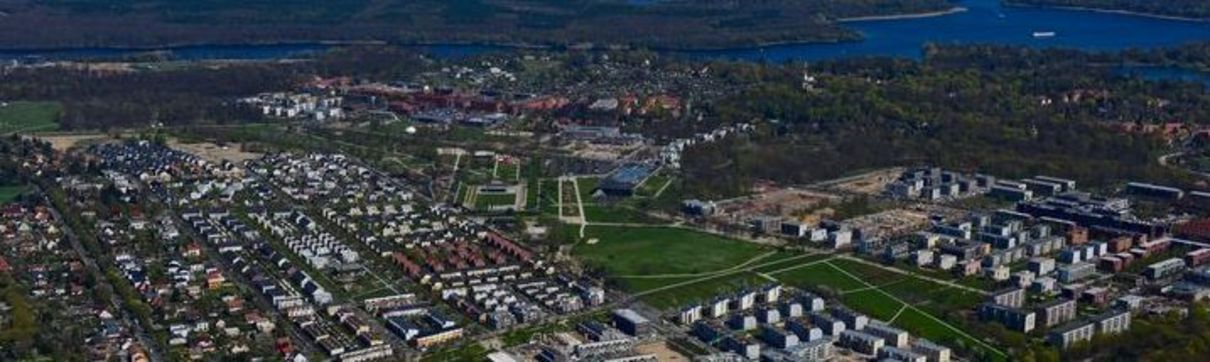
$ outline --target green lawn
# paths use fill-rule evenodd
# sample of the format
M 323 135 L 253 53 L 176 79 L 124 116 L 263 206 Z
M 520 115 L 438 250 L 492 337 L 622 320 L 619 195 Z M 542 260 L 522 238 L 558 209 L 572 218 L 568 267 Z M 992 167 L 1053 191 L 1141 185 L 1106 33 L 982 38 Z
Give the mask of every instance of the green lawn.
M 541 213 L 551 215 L 558 215 L 560 206 L 558 203 L 559 193 L 558 186 L 560 182 L 556 179 L 540 180 L 536 193 L 532 189 L 528 196 L 533 198 L 531 205 L 535 205 L 539 209 Z
M 591 222 L 616 223 L 633 223 L 654 224 L 661 223 L 661 220 L 649 216 L 643 212 L 631 207 L 620 205 L 604 205 L 592 203 L 589 199 L 585 199 L 584 211 L 586 219 Z
M 24 185 L 5 185 L 0 187 L 0 202 L 8 202 L 14 200 L 18 196 L 28 190 L 28 187 Z
M 839 271 L 827 265 L 821 263 L 782 272 L 771 275 L 786 284 L 806 289 L 823 289 L 835 292 L 840 292 L 859 289 L 865 287 L 865 285 L 845 275 Z
M 973 346 L 987 352 L 995 360 L 1005 360 L 958 331 L 916 309 L 904 308 L 905 304 L 895 298 L 925 310 L 968 310 L 981 301 L 983 297 L 976 293 L 958 290 L 926 280 L 890 272 L 875 267 L 841 259 L 835 259 L 829 261 L 771 275 L 786 284 L 806 289 L 828 290 L 839 294 L 843 304 L 871 317 L 885 321 L 894 320 L 893 324 L 915 335 L 953 346 L 958 345 Z M 865 283 L 876 285 L 879 289 L 870 289 Z M 956 328 L 960 323 L 949 322 Z
M 666 227 L 622 227 L 590 226 L 587 230 L 586 237 L 599 239 L 595 245 L 583 243 L 576 246 L 574 253 L 588 264 L 600 267 L 613 276 L 633 275 L 684 274 L 712 272 L 733 267 L 767 250 L 757 245 L 690 230 Z
M 435 362 L 440 361 L 481 361 L 485 359 L 490 352 L 480 344 L 471 342 L 457 348 L 445 349 L 439 350 L 425 354 L 421 361 L 427 362 L 431 361 Z
M 844 294 L 842 298 L 844 304 L 849 307 L 862 312 L 872 318 L 884 321 L 890 321 L 895 315 L 904 305 L 887 296 L 881 292 L 876 290 L 862 290 L 856 292 Z
M 652 176 L 648 178 L 636 189 L 635 194 L 637 196 L 652 197 L 671 180 L 671 178 L 660 173 Z
M 653 307 L 661 309 L 672 309 L 682 307 L 693 303 L 704 302 L 718 296 L 768 284 L 773 283 L 751 272 L 740 272 L 713 279 L 692 283 L 651 294 L 646 295 L 640 298 L 643 302 Z M 658 286 L 670 285 L 696 279 L 694 278 L 676 278 L 684 280 L 676 281 L 671 281 L 662 277 L 663 285 Z
M 0 108 L 0 133 L 23 133 L 45 131 L 53 131 L 59 129 L 58 120 L 62 112 L 62 105 L 57 102 L 34 102 L 18 101 L 9 103 L 5 106 Z
M 516 194 L 488 194 L 478 193 L 475 198 L 476 209 L 485 209 L 494 206 L 510 206 L 515 204 L 517 196 Z
M 714 297 L 747 288 L 757 287 L 774 282 L 758 274 L 761 273 L 802 264 L 826 258 L 824 254 L 806 255 L 800 253 L 780 251 L 747 264 L 752 270 L 723 273 L 714 277 L 706 276 L 688 276 L 653 278 L 618 278 L 614 281 L 624 289 L 633 292 L 641 292 L 678 284 L 676 287 L 640 297 L 647 304 L 660 309 L 671 309 L 681 307 L 690 303 L 706 301 Z
M 577 178 L 577 181 L 582 200 L 586 203 L 590 203 L 593 199 L 592 194 L 594 193 L 600 182 L 600 178 L 590 177 Z
M 516 164 L 511 164 L 501 162 L 497 168 L 496 173 L 496 179 L 511 183 L 519 179 L 520 175 L 520 165 Z

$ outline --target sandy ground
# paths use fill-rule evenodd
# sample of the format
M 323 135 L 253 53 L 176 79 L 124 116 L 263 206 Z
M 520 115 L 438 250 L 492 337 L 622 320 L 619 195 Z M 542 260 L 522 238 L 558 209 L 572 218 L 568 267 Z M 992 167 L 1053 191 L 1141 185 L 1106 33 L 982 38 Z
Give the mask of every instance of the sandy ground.
M 90 141 L 104 141 L 109 137 L 104 134 L 84 134 L 82 135 L 56 135 L 38 136 L 38 138 L 51 143 L 52 148 L 57 151 L 64 151 L 75 146 L 87 143 Z
M 671 361 L 689 361 L 689 358 L 669 348 L 663 341 L 637 345 L 635 351 L 641 354 L 651 354 L 656 355 L 657 359 L 662 362 Z
M 729 200 L 721 201 L 717 204 L 722 210 L 724 215 L 742 220 L 761 215 L 789 217 L 802 210 L 811 209 L 827 201 L 839 201 L 841 196 L 820 192 L 790 188 L 769 188 L 765 192 L 755 195 Z
M 898 235 L 910 231 L 924 228 L 928 226 L 929 222 L 928 213 L 923 212 L 906 208 L 900 208 L 857 217 L 847 221 L 856 228 L 872 233 L 875 236 L 886 237 L 892 235 Z
M 905 170 L 902 168 L 888 168 L 890 169 L 881 170 L 865 174 L 863 176 L 840 183 L 834 185 L 833 188 L 840 191 L 870 195 L 877 195 L 883 192 L 888 184 L 894 181 Z
M 205 160 L 216 163 L 221 161 L 226 160 L 238 163 L 246 160 L 259 158 L 262 154 L 242 151 L 240 145 L 236 144 L 230 144 L 226 146 L 221 146 L 211 143 L 182 143 L 178 140 L 172 139 L 167 142 L 169 147 L 175 149 L 197 155 Z

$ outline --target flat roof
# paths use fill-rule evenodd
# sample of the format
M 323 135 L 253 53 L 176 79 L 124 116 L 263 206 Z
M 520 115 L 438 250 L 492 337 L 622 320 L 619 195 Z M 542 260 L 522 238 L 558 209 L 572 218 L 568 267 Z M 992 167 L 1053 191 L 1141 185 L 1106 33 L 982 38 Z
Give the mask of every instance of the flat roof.
M 636 324 L 640 324 L 649 322 L 648 319 L 640 315 L 632 309 L 618 309 L 613 312 L 614 315 L 621 318 L 626 319 Z

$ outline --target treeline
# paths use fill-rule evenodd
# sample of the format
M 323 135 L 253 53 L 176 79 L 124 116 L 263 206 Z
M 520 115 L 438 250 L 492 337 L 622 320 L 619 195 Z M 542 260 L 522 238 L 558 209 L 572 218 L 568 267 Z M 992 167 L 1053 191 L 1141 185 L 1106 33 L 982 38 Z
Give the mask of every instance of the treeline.
M 1073 7 L 1105 10 L 1126 11 L 1157 15 L 1204 19 L 1210 19 L 1210 2 L 1202 0 L 1007 0 L 1008 4 L 1020 5 L 1043 6 Z
M 63 103 L 63 112 L 59 121 L 61 128 L 70 130 L 81 129 L 103 130 L 113 128 L 146 126 L 155 123 L 178 125 L 201 123 L 218 124 L 262 120 L 259 110 L 237 104 L 238 99 L 259 93 L 294 89 L 311 77 L 340 75 L 376 79 L 401 79 L 425 68 L 425 61 L 418 54 L 393 48 L 369 47 L 338 49 L 322 55 L 312 61 L 297 63 L 238 63 L 213 66 L 202 64 L 167 70 L 112 71 L 93 68 L 61 67 L 11 68 L 0 73 L 0 99 L 56 101 Z
M 708 48 L 746 46 L 782 42 L 857 40 L 857 33 L 834 22 L 835 18 L 938 11 L 954 6 L 947 0 L 861 0 L 857 1 L 801 0 L 730 1 L 726 0 L 658 2 L 635 4 L 621 0 L 582 0 L 533 2 L 525 0 L 390 0 L 386 1 L 340 0 L 241 1 L 223 0 L 179 1 L 172 0 L 102 1 L 59 0 L 52 1 L 17 0 L 0 3 L 5 20 L 0 23 L 0 43 L 12 47 L 151 47 L 186 44 L 346 41 L 374 40 L 404 43 L 454 43 L 527 44 L 562 46 L 585 44 L 672 48 Z
M 44 100 L 59 101 L 64 105 L 59 123 L 63 129 L 105 129 L 113 127 L 142 126 L 158 123 L 172 125 L 203 121 L 222 123 L 237 120 L 255 119 L 259 116 L 256 110 L 237 106 L 234 102 L 237 98 L 267 91 L 273 91 L 291 88 L 297 80 L 288 70 L 275 67 L 242 65 L 217 69 L 197 68 L 170 71 L 102 72 L 69 68 L 24 68 L 11 70 L 0 75 L 0 99 Z
M 1077 345 L 1065 353 L 1065 360 L 1132 361 L 1203 361 L 1210 352 L 1210 309 L 1203 303 L 1197 303 L 1190 307 L 1185 315 L 1174 311 L 1167 314 L 1135 317 L 1128 332 L 1114 336 L 1097 336 L 1090 342 Z M 1021 360 L 1033 360 L 1028 357 Z
M 686 187 L 690 194 L 721 198 L 744 193 L 754 180 L 771 180 L 786 183 L 805 183 L 882 167 L 908 165 L 932 165 L 1015 178 L 1043 174 L 1073 178 L 1091 186 L 1108 185 L 1127 179 L 1182 184 L 1191 181 L 1185 174 L 1156 165 L 1155 159 L 1167 146 L 1157 136 L 1123 133 L 1113 126 L 1117 123 L 1210 122 L 1210 100 L 1200 85 L 1147 82 L 1114 74 L 1112 67 L 1100 68 L 1065 58 L 1064 53 L 993 47 L 930 48 L 929 55 L 922 63 L 883 59 L 827 62 L 809 66 L 819 79 L 813 91 L 800 88 L 802 65 L 760 66 L 751 76 L 762 79 L 759 85 L 712 107 L 716 118 L 731 120 L 768 120 L 760 130 L 751 135 L 691 148 L 684 160 Z

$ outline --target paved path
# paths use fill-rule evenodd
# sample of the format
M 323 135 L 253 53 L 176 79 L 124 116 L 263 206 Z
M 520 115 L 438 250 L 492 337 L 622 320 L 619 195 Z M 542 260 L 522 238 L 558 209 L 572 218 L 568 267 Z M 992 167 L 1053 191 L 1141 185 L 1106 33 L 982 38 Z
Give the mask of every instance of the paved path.
M 632 294 L 630 299 L 636 299 L 643 296 L 649 295 L 684 286 L 698 283 L 722 277 L 755 270 L 762 267 L 781 263 L 789 261 L 795 258 L 800 258 L 818 254 L 804 254 L 796 257 L 784 259 L 760 264 L 738 269 L 728 271 L 724 271 L 705 277 L 687 281 L 672 284 L 657 288 L 652 289 L 638 293 Z M 802 264 L 797 267 L 804 267 L 821 263 L 826 262 L 832 258 L 827 258 Z M 772 273 L 765 273 L 771 275 Z
M 887 297 L 902 304 L 904 308 L 910 309 L 924 316 L 962 336 L 977 343 L 982 347 L 1004 358 L 1009 357 L 1003 352 L 998 350 L 980 339 L 970 335 L 962 330 L 953 326 L 952 325 L 929 314 L 902 300 L 894 295 L 883 290 L 869 283 L 863 279 L 836 265 L 825 259 L 824 263 L 829 266 L 852 279 L 861 283 Z
M 769 251 L 769 252 L 756 256 L 744 262 L 730 268 L 722 270 L 710 272 L 696 273 L 668 274 L 654 274 L 632 275 L 622 275 L 614 276 L 614 278 L 637 279 L 652 279 L 675 278 L 680 278 L 715 275 L 716 274 L 741 268 L 761 260 L 776 253 L 776 251 Z M 789 260 L 790 258 L 782 259 L 781 261 Z
M 581 227 L 579 233 L 581 239 L 585 238 L 586 230 L 587 225 L 588 227 L 588 222 L 583 205 L 582 196 L 578 181 L 578 178 L 571 178 L 572 181 L 576 198 L 576 201 L 579 212 L 580 220 Z
M 840 256 L 840 258 L 879 268 L 886 271 L 930 281 L 931 282 L 962 290 L 980 294 L 985 296 L 990 295 L 990 292 L 984 290 L 971 287 L 945 280 L 927 276 L 873 262 L 848 255 Z

